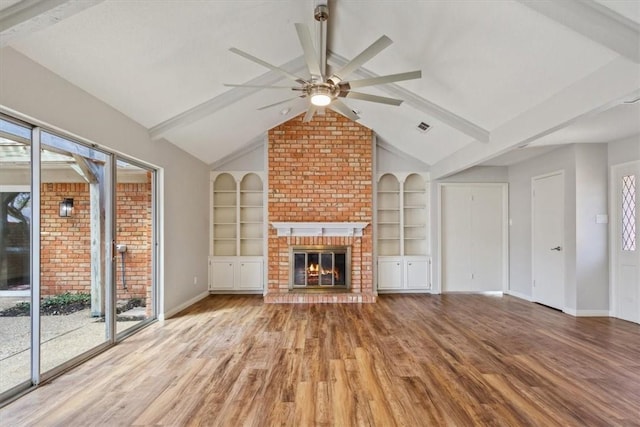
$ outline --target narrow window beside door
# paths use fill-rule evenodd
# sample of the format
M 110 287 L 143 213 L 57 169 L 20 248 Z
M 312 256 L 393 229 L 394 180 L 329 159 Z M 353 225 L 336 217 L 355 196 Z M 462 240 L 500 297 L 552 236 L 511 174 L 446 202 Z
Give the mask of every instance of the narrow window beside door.
M 622 176 L 622 250 L 627 251 L 635 251 L 636 247 L 636 179 L 635 175 Z

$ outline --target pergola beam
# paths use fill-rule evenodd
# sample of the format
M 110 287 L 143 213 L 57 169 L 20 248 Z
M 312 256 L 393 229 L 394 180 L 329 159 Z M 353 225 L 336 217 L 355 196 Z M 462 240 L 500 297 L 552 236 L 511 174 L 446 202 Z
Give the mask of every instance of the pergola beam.
M 77 154 L 72 154 L 73 157 L 76 163 L 77 168 L 71 167 L 77 172 L 89 183 L 98 183 L 99 181 L 94 166 L 88 162 L 86 158 L 81 156 Z

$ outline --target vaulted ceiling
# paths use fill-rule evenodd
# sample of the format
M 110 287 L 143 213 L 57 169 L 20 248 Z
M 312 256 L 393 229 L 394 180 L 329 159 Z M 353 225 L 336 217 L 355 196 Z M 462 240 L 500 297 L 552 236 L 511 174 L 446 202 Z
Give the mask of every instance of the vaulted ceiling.
M 329 2 L 328 41 L 328 68 L 339 68 L 384 34 L 395 42 L 352 74 L 351 80 L 421 69 L 422 79 L 364 88 L 359 91 L 404 99 L 400 107 L 349 99 L 344 102 L 360 113 L 360 123 L 374 130 L 382 141 L 430 165 L 433 176 L 443 176 L 477 164 L 506 164 L 524 154 L 496 157 L 529 146 L 533 155 L 538 146 L 582 142 L 607 142 L 640 133 L 640 91 L 640 2 L 599 0 L 515 1 L 374 1 L 338 0 Z M 309 77 L 294 24 L 300 22 L 316 28 L 313 12 L 318 0 L 243 1 L 97 0 L 0 0 L 0 41 L 3 53 L 12 49 L 32 59 L 146 127 L 153 139 L 165 139 L 208 163 L 214 163 L 262 137 L 267 130 L 307 110 L 308 100 L 298 98 L 271 108 L 258 108 L 297 95 L 289 90 L 230 88 L 223 83 L 290 85 L 281 75 L 228 51 L 234 46 L 297 75 Z M 425 134 L 416 128 L 421 121 L 432 126 Z

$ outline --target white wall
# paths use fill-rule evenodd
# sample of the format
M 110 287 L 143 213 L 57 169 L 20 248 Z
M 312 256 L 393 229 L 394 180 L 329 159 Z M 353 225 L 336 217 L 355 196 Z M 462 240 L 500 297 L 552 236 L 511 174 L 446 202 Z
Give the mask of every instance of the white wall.
M 510 252 L 510 290 L 512 294 L 525 298 L 532 298 L 532 235 L 531 181 L 533 177 L 557 171 L 564 170 L 565 174 L 565 219 L 564 223 L 565 229 L 564 245 L 566 265 L 565 276 L 565 304 L 569 307 L 576 308 L 575 264 L 569 260 L 575 260 L 575 149 L 574 145 L 568 145 L 524 162 L 508 167 L 509 187 L 509 207 L 510 225 L 509 230 Z
M 159 198 L 163 208 L 160 212 L 162 245 L 161 278 L 164 285 L 164 303 L 160 310 L 161 314 L 171 312 L 207 291 L 208 217 L 208 166 L 166 141 L 151 141 L 146 129 L 111 107 L 59 77 L 10 48 L 3 48 L 0 52 L 0 108 L 9 113 L 18 114 L 35 123 L 58 129 L 111 150 L 159 167 L 160 172 Z M 194 276 L 198 276 L 198 283 L 194 285 Z
M 408 155 L 396 149 L 385 142 L 379 141 L 375 148 L 375 169 L 378 174 L 389 172 L 429 172 L 429 166 L 414 157 Z
M 475 166 L 466 170 L 437 181 L 450 183 L 454 182 L 459 183 L 465 182 L 466 183 L 504 183 L 508 182 L 508 168 L 501 166 Z
M 608 162 L 609 166 L 623 163 L 638 160 L 640 160 L 640 135 L 635 135 L 637 136 L 614 142 L 608 144 Z
M 596 223 L 597 214 L 608 214 L 608 187 L 607 144 L 580 144 L 575 147 L 576 163 L 576 264 L 577 315 L 586 314 L 608 315 L 609 307 L 609 260 L 608 223 Z
M 266 159 L 267 135 L 259 138 L 248 146 L 218 161 L 211 165 L 211 170 L 222 171 L 266 171 Z
M 606 315 L 609 306 L 608 295 L 608 225 L 596 222 L 596 215 L 608 213 L 608 199 L 607 144 L 571 144 L 535 158 L 509 167 L 510 201 L 510 288 L 514 295 L 528 298 L 532 296 L 531 247 L 531 181 L 533 177 L 561 170 L 565 171 L 565 216 L 564 221 L 565 233 L 563 237 L 565 254 L 565 311 L 579 315 Z

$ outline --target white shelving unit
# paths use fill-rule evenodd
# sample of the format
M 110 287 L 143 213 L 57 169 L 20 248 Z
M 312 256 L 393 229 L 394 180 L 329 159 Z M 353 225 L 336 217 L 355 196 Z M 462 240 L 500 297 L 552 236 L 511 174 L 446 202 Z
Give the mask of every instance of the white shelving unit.
M 386 173 L 379 177 L 377 184 L 376 217 L 377 271 L 377 284 L 379 292 L 425 292 L 431 288 L 430 277 L 430 258 L 428 252 L 429 235 L 427 179 L 420 173 Z
M 253 292 L 262 291 L 264 280 L 263 268 L 264 264 L 265 226 L 265 200 L 263 180 L 258 172 L 212 172 L 211 179 L 211 225 L 211 242 L 209 264 L 209 291 L 214 292 Z

